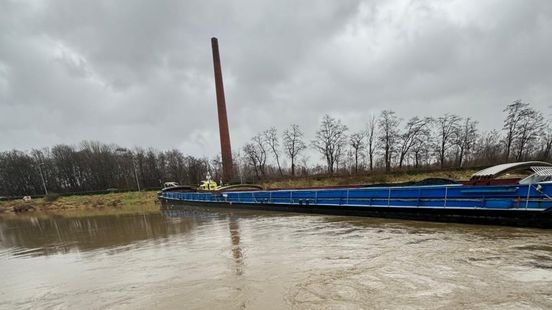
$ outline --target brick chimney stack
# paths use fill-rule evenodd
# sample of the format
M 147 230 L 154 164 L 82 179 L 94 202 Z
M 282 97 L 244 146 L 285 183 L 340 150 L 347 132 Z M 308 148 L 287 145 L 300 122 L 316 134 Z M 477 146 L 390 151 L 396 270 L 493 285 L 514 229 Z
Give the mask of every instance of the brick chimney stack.
M 226 183 L 231 182 L 233 178 L 233 165 L 231 147 L 229 130 L 226 107 L 222 74 L 218 43 L 217 38 L 213 37 L 211 39 L 213 58 L 215 82 L 217 102 L 218 117 L 222 159 L 223 169 L 223 182 Z

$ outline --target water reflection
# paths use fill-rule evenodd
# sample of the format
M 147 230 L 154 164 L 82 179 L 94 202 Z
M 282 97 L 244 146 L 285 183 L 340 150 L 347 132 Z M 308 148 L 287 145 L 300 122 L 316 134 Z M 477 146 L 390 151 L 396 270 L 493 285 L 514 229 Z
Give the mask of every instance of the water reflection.
M 172 235 L 185 235 L 211 221 L 227 222 L 227 230 L 231 243 L 231 254 L 238 274 L 243 273 L 244 256 L 241 243 L 240 220 L 270 221 L 273 219 L 281 222 L 288 218 L 318 219 L 317 223 L 297 227 L 294 233 L 298 235 L 328 234 L 328 228 L 332 227 L 331 236 L 347 235 L 349 238 L 369 232 L 376 234 L 428 236 L 428 238 L 409 241 L 407 244 L 417 244 L 437 239 L 447 238 L 452 234 L 461 234 L 464 238 L 472 240 L 488 240 L 513 239 L 521 237 L 551 237 L 551 232 L 547 230 L 529 229 L 509 227 L 469 225 L 457 224 L 393 220 L 385 219 L 331 216 L 301 215 L 272 212 L 264 212 L 240 210 L 209 210 L 191 207 L 186 209 L 165 209 L 158 213 L 79 217 L 74 218 L 58 216 L 27 216 L 4 218 L 0 217 L 0 248 L 10 249 L 12 255 L 24 255 L 35 256 L 67 253 L 74 250 L 84 252 L 104 248 L 121 248 L 118 250 L 129 250 L 127 246 L 143 241 L 152 241 L 165 239 Z M 551 249 L 549 245 L 538 245 L 538 249 Z M 522 247 L 528 249 L 531 245 Z
M 14 218 L 0 218 L 0 247 L 12 250 L 10 254 L 31 256 L 64 253 L 72 251 L 89 251 L 102 248 L 113 248 L 112 251 L 129 250 L 128 246 L 144 240 L 156 240 L 166 238 L 171 235 L 190 233 L 194 228 L 202 224 L 206 220 L 196 217 L 180 217 L 176 220 L 164 216 L 158 213 L 153 214 L 96 216 L 73 218 L 68 218 L 59 216 L 49 217 L 29 216 Z
M 240 236 L 239 225 L 238 220 L 234 217 L 229 217 L 229 225 L 230 235 L 232 246 L 232 256 L 235 262 L 236 274 L 241 275 L 243 271 L 242 266 L 243 268 L 243 255 L 242 250 L 240 246 Z
M 228 221 L 228 228 L 231 244 L 231 253 L 234 263 L 236 275 L 240 275 L 243 273 L 244 257 L 240 242 L 240 228 L 239 221 L 240 217 L 245 218 L 258 216 L 258 213 L 246 211 L 244 212 L 237 212 L 233 210 L 207 210 L 191 207 L 186 209 L 179 208 L 177 209 L 166 209 L 162 210 L 162 214 L 168 217 L 173 218 L 188 219 L 192 218 L 196 220 L 202 219 L 203 220 L 209 219 L 226 220 Z
M 219 210 L 221 211 L 206 210 L 195 208 L 190 208 L 186 209 L 165 209 L 161 211 L 163 215 L 170 218 L 187 219 L 194 219 L 195 221 L 202 220 L 210 220 L 214 219 L 221 220 L 228 220 L 228 228 L 231 244 L 231 255 L 234 262 L 236 275 L 240 275 L 243 273 L 244 257 L 240 242 L 240 231 L 239 218 L 240 216 L 245 218 L 255 216 L 255 213 L 247 212 L 236 213 L 235 211 L 231 211 Z

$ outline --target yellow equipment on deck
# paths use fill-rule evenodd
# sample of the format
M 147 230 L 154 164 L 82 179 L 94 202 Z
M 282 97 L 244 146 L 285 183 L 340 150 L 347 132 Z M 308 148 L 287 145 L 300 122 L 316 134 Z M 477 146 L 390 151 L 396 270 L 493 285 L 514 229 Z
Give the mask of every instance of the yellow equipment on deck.
M 205 181 L 202 181 L 202 184 L 198 187 L 202 190 L 209 191 L 214 191 L 219 189 L 219 187 L 216 182 L 210 179 L 209 179 Z

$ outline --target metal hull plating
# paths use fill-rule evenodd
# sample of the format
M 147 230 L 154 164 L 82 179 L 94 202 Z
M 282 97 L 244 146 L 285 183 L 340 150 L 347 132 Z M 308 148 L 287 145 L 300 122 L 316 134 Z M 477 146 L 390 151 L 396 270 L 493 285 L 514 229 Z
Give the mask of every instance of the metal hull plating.
M 219 193 L 213 192 L 178 193 L 163 193 L 160 197 L 164 208 L 180 208 L 186 205 L 214 208 L 260 210 L 375 217 L 450 222 L 548 228 L 552 228 L 552 201 L 549 196 L 552 191 L 552 183 L 529 185 L 476 186 L 450 185 L 362 188 L 311 190 L 288 190 Z
M 166 210 L 183 209 L 190 207 L 199 207 L 205 210 L 217 209 L 232 210 L 255 210 L 289 212 L 334 215 L 373 217 L 429 221 L 463 223 L 472 224 L 495 225 L 544 228 L 552 229 L 552 212 L 517 210 L 491 210 L 469 209 L 412 208 L 394 207 L 359 207 L 343 206 L 339 207 L 335 206 L 304 206 L 273 204 L 266 204 L 258 205 L 233 203 L 207 202 L 194 202 L 175 200 L 169 200 L 161 198 L 162 204 L 162 208 Z

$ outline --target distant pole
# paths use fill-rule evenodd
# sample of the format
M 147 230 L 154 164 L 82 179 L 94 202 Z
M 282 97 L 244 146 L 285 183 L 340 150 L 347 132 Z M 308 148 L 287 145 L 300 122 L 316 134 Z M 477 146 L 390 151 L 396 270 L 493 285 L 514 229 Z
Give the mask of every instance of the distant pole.
M 135 177 L 137 187 L 139 192 L 141 191 L 141 190 L 137 174 L 136 168 L 133 157 L 131 158 Z
M 233 165 L 229 130 L 226 107 L 220 58 L 217 38 L 214 37 L 211 39 L 212 49 L 216 92 L 219 128 L 223 169 L 223 180 L 226 184 L 231 181 L 233 177 Z
M 46 185 L 44 176 L 42 171 L 41 166 L 45 164 L 40 162 L 38 166 L 41 178 L 43 187 L 45 194 L 46 195 L 48 195 L 48 193 Z

